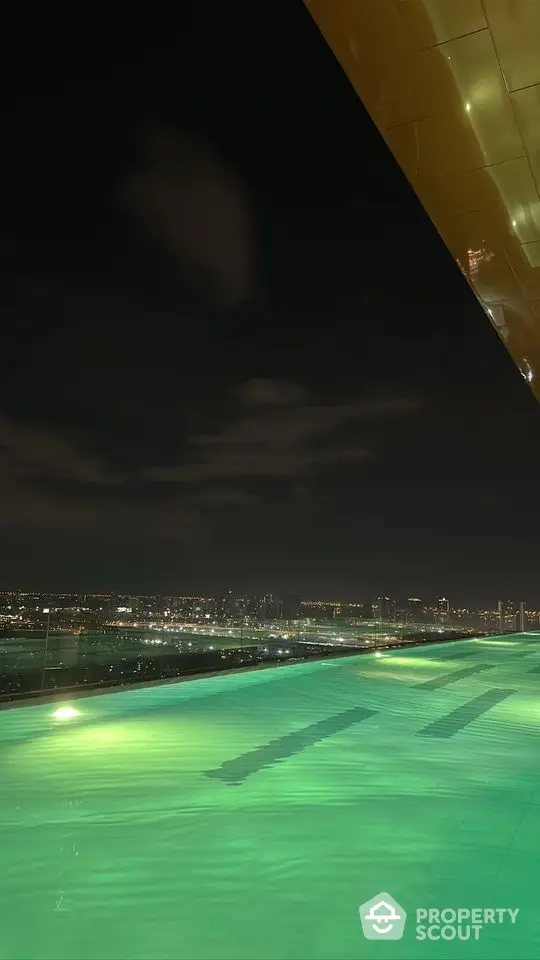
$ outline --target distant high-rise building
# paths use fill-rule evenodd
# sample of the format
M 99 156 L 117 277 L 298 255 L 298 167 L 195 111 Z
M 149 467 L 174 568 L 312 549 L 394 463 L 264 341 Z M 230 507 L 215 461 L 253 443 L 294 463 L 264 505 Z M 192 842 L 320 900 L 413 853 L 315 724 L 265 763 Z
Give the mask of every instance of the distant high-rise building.
M 373 617 L 378 620 L 391 621 L 395 620 L 396 606 L 395 601 L 385 596 L 379 596 L 376 600 L 373 606 Z
M 295 620 L 301 618 L 301 600 L 299 596 L 295 594 L 288 594 L 282 599 L 281 614 L 282 618 L 288 620 Z
M 501 634 L 517 632 L 518 613 L 515 602 L 499 600 L 497 609 L 498 613 L 498 629 Z
M 449 606 L 449 601 L 446 597 L 442 597 L 437 600 L 436 610 L 437 618 L 439 622 L 444 623 L 448 622 L 450 609 Z
M 419 622 L 422 620 L 424 611 L 424 605 L 422 599 L 418 598 L 407 598 L 405 607 L 407 622 Z
M 373 611 L 373 604 L 366 602 L 361 602 L 359 610 L 360 617 L 364 619 L 369 620 L 373 619 L 374 614 Z
M 245 618 L 249 614 L 250 598 L 246 596 L 235 597 L 233 607 L 234 611 L 233 616 L 238 619 L 239 618 Z
M 229 591 L 224 595 L 216 596 L 214 603 L 214 616 L 219 620 L 234 618 L 236 611 L 236 601 L 231 591 Z
M 262 599 L 260 606 L 260 617 L 264 620 L 269 620 L 276 619 L 279 615 L 281 604 L 274 598 L 272 594 L 266 594 Z
M 247 598 L 246 603 L 246 615 L 253 617 L 257 615 L 258 611 L 258 598 L 252 595 Z

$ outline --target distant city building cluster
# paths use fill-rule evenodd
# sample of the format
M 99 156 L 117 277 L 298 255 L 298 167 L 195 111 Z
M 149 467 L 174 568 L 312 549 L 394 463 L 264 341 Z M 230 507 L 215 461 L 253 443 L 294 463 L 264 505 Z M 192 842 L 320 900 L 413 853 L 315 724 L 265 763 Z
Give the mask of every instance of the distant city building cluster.
M 279 621 L 317 622 L 346 620 L 359 623 L 408 624 L 436 624 L 498 630 L 502 633 L 540 626 L 540 612 L 529 608 L 524 602 L 500 600 L 491 608 L 471 608 L 452 604 L 446 596 L 427 601 L 419 597 L 411 597 L 400 600 L 384 595 L 368 600 L 350 601 L 302 599 L 297 593 L 288 593 L 281 597 L 268 593 L 259 596 L 235 594 L 230 590 L 214 597 L 157 595 L 40 593 L 23 591 L 0 591 L 0 629 L 50 629 L 76 631 L 97 630 L 109 627 L 171 627 L 185 625 L 229 624 L 246 626 Z
M 390 648 L 487 636 L 540 628 L 538 612 L 524 608 L 526 604 L 500 600 L 492 609 L 473 610 L 452 605 L 446 596 L 427 601 L 417 596 L 399 600 L 386 595 L 363 601 L 307 600 L 292 592 L 279 597 L 267 592 L 261 596 L 237 595 L 231 590 L 213 597 L 203 596 L 43 593 L 20 591 L 0 592 L 0 699 L 39 694 L 44 691 L 168 679 L 183 675 L 306 660 L 311 658 L 373 652 L 379 658 Z

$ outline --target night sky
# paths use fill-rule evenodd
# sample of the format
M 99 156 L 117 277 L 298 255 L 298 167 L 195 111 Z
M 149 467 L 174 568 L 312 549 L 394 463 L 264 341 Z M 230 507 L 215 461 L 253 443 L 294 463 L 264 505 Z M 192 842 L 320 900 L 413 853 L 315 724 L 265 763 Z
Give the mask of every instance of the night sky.
M 536 557 L 539 538 L 539 414 L 535 402 L 302 4 L 204 3 L 185 4 L 182 29 L 159 22 L 132 26 L 122 39 L 107 30 L 91 42 L 86 23 L 64 22 L 48 52 L 50 71 L 63 83 L 39 83 L 36 63 L 27 94 L 21 84 L 3 125 L 1 257 L 0 410 L 0 588 L 142 592 L 295 591 L 306 597 L 362 599 L 384 591 L 394 596 L 447 594 L 453 600 L 485 602 L 508 596 L 540 604 Z

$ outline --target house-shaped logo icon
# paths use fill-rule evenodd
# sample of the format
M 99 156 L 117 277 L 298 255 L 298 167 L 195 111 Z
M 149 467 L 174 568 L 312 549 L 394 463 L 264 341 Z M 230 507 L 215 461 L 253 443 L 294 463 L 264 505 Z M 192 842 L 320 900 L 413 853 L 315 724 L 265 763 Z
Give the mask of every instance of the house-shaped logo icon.
M 406 913 L 400 905 L 387 893 L 383 892 L 379 894 L 360 906 L 359 910 L 364 936 L 369 940 L 378 939 L 395 940 L 400 939 L 403 935 L 406 918 Z

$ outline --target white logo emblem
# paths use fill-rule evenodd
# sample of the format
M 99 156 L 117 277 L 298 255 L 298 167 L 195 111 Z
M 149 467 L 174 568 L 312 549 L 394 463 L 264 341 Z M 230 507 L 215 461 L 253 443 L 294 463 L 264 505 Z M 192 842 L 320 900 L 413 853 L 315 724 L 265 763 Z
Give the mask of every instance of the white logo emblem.
M 387 893 L 381 893 L 360 906 L 359 910 L 364 936 L 371 940 L 378 939 L 395 940 L 402 939 L 406 918 L 406 913 L 400 905 Z

